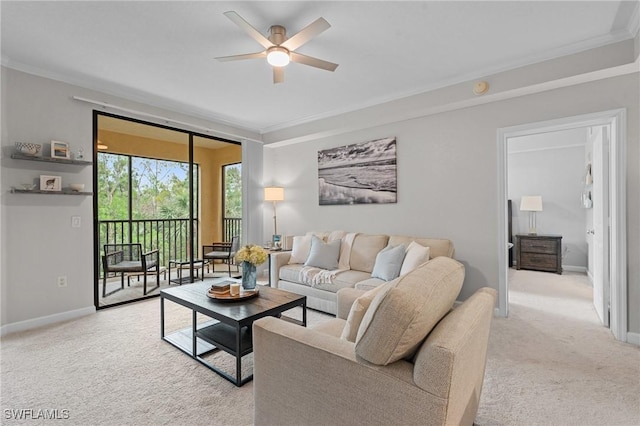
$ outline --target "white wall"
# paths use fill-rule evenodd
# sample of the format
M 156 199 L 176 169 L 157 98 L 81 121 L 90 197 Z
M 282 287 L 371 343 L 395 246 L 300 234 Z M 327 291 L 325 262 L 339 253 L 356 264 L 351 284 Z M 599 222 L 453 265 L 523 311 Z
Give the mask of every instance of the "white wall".
M 84 182 L 89 189 L 92 185 L 92 167 L 57 165 L 10 159 L 15 141 L 46 143 L 53 139 L 69 142 L 74 152 L 81 147 L 87 155 L 92 152 L 92 105 L 74 100 L 72 96 L 80 96 L 229 133 L 233 133 L 251 139 L 259 139 L 259 135 L 200 119 L 179 114 L 2 67 L 2 143 L 0 207 L 1 232 L 0 265 L 1 310 L 0 319 L 3 332 L 19 329 L 51 320 L 67 318 L 71 315 L 92 312 L 94 308 L 93 211 L 92 197 L 21 194 L 9 194 L 9 188 L 30 181 L 41 174 L 61 175 L 64 182 Z M 262 204 L 255 206 L 262 180 L 261 167 L 243 169 L 243 177 L 248 182 L 247 201 L 249 211 L 260 210 Z M 252 163 L 262 165 L 262 149 L 253 146 L 242 152 L 249 152 Z M 257 230 L 247 229 L 248 236 L 262 237 L 261 216 L 257 221 Z M 67 288 L 58 288 L 56 281 L 57 276 L 68 276 Z M 81 216 L 82 228 L 71 228 L 71 216 Z M 128 115 L 117 111 L 110 111 L 122 115 Z
M 562 267 L 586 272 L 588 248 L 585 235 L 586 219 L 586 210 L 582 207 L 580 198 L 583 190 L 583 182 L 585 166 L 585 143 L 587 139 L 587 128 L 562 131 L 512 138 L 508 142 L 508 198 L 513 200 L 513 234 L 528 233 L 529 212 L 520 212 L 519 207 L 522 196 L 533 195 L 541 195 L 543 202 L 543 212 L 536 212 L 537 234 L 551 234 L 562 235 Z
M 485 104 L 378 126 L 372 123 L 369 128 L 332 136 L 323 136 L 303 143 L 265 149 L 265 177 L 272 182 L 286 187 L 287 200 L 278 206 L 279 228 L 283 234 L 298 233 L 312 229 L 334 229 L 450 238 L 456 246 L 456 258 L 466 264 L 466 277 L 460 298 L 465 299 L 481 286 L 498 287 L 498 233 L 497 130 L 501 128 L 624 107 L 628 109 L 627 146 L 629 177 L 628 182 L 629 330 L 640 332 L 640 314 L 636 308 L 640 303 L 640 272 L 637 260 L 640 256 L 640 219 L 637 214 L 640 197 L 638 173 L 639 78 L 636 73 Z M 318 206 L 316 154 L 318 150 L 390 136 L 397 136 L 398 170 L 398 204 L 363 206 Z

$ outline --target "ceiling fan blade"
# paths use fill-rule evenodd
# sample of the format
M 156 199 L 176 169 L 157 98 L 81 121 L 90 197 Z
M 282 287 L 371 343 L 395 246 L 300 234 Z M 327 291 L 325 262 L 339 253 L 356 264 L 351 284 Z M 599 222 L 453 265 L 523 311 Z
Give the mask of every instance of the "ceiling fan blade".
M 274 65 L 273 70 L 273 83 L 275 84 L 284 82 L 284 67 L 275 67 Z
M 229 61 L 249 59 L 253 59 L 264 58 L 266 57 L 266 52 L 264 51 L 260 52 L 245 54 L 236 55 L 220 57 L 216 57 L 215 59 L 222 62 Z
M 263 35 L 239 15 L 234 11 L 228 11 L 223 14 L 226 16 L 237 25 L 253 38 L 264 47 L 267 48 L 274 46 L 274 44 L 270 41 Z
M 307 65 L 318 68 L 333 72 L 338 66 L 338 64 L 333 63 L 312 57 L 304 55 L 294 52 L 290 52 L 290 57 L 291 61 L 302 64 Z
M 306 43 L 313 38 L 326 30 L 332 26 L 323 18 L 318 18 L 317 20 L 310 24 L 294 35 L 281 44 L 281 46 L 291 51 L 296 49 Z

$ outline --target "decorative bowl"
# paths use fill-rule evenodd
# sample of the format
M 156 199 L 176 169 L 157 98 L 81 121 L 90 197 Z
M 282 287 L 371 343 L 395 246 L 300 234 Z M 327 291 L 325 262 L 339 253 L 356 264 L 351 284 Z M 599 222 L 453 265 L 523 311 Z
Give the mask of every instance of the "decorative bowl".
M 85 186 L 84 184 L 76 183 L 71 183 L 73 184 L 69 184 L 69 187 L 72 191 L 77 192 L 83 191 Z
M 42 146 L 40 144 L 20 142 L 16 142 L 15 145 L 17 152 L 27 155 L 34 156 L 38 155 L 40 151 Z
M 36 185 L 37 184 L 29 183 L 23 183 L 19 186 L 21 186 L 23 190 L 27 190 L 30 191 L 35 189 Z

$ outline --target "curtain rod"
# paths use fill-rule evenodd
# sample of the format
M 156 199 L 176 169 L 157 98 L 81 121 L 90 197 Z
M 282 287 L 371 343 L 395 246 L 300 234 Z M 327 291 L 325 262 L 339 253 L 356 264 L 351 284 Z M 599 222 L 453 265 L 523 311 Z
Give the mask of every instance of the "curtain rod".
M 77 96 L 71 97 L 75 100 L 88 103 L 129 113 L 144 117 L 151 118 L 163 121 L 167 123 L 172 123 L 187 126 L 194 129 L 198 129 L 209 133 L 213 133 L 222 136 L 238 139 L 241 141 L 251 141 L 263 144 L 263 141 L 247 137 L 221 131 L 212 129 L 206 127 L 185 122 L 140 111 L 135 110 L 101 101 L 94 100 Z

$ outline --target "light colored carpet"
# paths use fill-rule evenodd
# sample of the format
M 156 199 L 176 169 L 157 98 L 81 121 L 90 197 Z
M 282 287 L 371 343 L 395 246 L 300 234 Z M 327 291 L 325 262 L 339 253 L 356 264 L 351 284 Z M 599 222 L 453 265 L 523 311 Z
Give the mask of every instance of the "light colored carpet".
M 7 418 L 7 410 L 68 410 L 69 419 L 58 423 L 72 425 L 248 425 L 252 423 L 253 399 L 251 382 L 241 388 L 236 387 L 160 339 L 158 298 L 108 309 L 84 318 L 3 337 L 1 351 L 1 424 L 46 424 L 52 421 L 18 421 Z M 614 341 L 607 330 L 599 326 L 589 302 L 590 289 L 581 276 L 566 274 L 561 276 L 518 270 L 511 278 L 511 316 L 507 319 L 496 318 L 493 323 L 486 377 L 477 422 L 480 426 L 549 424 L 612 425 L 640 425 L 640 349 Z M 190 310 L 167 302 L 167 330 L 177 330 L 190 323 Z M 309 310 L 308 320 L 311 326 L 331 317 Z M 220 354 L 218 361 L 232 365 L 232 359 Z M 251 356 L 244 358 L 248 369 L 251 364 Z M 288 314 L 299 319 L 300 310 Z
M 485 380 L 476 423 L 483 426 L 490 425 L 640 425 L 640 348 L 616 341 L 608 329 L 600 325 L 592 303 L 592 289 L 585 274 L 570 273 L 558 274 L 521 270 L 509 270 L 509 291 L 510 310 L 508 318 L 493 318 Z

